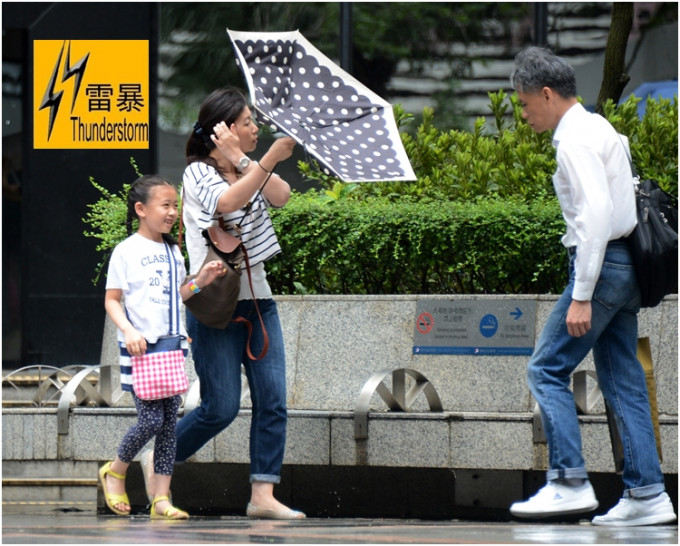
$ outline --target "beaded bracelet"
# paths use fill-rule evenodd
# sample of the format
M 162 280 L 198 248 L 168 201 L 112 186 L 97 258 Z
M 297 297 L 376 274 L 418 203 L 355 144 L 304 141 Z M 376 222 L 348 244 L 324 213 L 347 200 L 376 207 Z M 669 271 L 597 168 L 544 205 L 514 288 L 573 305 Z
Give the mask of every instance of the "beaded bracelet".
M 193 279 L 188 283 L 189 290 L 190 289 L 194 294 L 198 294 L 199 293 L 201 289 L 198 286 Z

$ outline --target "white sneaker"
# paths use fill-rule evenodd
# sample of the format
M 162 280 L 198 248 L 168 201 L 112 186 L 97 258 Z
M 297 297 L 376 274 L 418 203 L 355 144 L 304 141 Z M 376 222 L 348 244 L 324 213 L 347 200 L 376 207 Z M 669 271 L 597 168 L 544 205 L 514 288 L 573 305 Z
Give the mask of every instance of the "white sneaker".
M 531 518 L 541 518 L 559 515 L 575 514 L 595 510 L 599 505 L 590 482 L 587 480 L 580 486 L 575 487 L 553 481 L 549 482 L 532 497 L 526 501 L 514 503 L 510 508 L 511 514 L 518 517 Z
M 636 499 L 628 497 L 620 499 L 617 505 L 610 509 L 607 514 L 595 517 L 592 521 L 592 525 L 609 526 L 637 526 L 650 525 L 674 522 L 677 518 L 671 501 L 667 493 L 664 492 L 659 495 L 651 499 Z

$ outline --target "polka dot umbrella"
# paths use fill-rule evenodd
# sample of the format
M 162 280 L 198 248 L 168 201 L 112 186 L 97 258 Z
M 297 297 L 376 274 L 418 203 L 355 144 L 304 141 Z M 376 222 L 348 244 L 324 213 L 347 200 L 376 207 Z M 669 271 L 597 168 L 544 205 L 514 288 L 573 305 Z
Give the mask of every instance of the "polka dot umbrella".
M 410 181 L 416 178 L 404 149 L 396 124 L 391 105 L 331 61 L 298 32 L 243 32 L 227 30 L 234 46 L 238 62 L 244 74 L 258 121 L 271 127 L 273 131 L 287 134 L 304 147 L 307 152 L 318 160 L 327 174 L 336 176 L 346 182 L 397 181 Z

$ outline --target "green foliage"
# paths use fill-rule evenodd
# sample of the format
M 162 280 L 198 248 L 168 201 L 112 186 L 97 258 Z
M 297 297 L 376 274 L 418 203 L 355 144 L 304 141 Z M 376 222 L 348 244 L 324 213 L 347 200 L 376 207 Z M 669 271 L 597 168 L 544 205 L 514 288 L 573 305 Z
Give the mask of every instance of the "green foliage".
M 538 135 L 523 121 L 516 95 L 509 97 L 502 91 L 489 94 L 494 125 L 491 129 L 480 118 L 471 132 L 438 130 L 432 123 L 434 112 L 425 109 L 422 122 L 413 135 L 402 132 L 402 140 L 418 178 L 416 182 L 358 184 L 345 194 L 340 190 L 343 184 L 331 176 L 318 174 L 310 165 L 300 163 L 304 175 L 324 183 L 335 198 L 322 209 L 318 195 L 295 196 L 285 208 L 273 214 L 285 253 L 272 266 L 271 282 L 279 293 L 525 293 L 561 292 L 566 276 L 566 264 L 560 238 L 565 226 L 550 181 L 556 165 L 550 132 Z M 655 178 L 671 193 L 677 196 L 677 154 L 678 124 L 677 101 L 649 101 L 646 117 L 638 119 L 635 98 L 620 105 L 607 104 L 605 114 L 620 132 L 629 136 L 634 161 L 642 176 Z M 401 129 L 409 122 L 408 117 L 397 104 L 394 114 Z
M 673 99 L 647 99 L 645 116 L 640 120 L 637 113 L 637 106 L 641 99 L 632 95 L 623 103 L 617 106 L 609 99 L 603 106 L 604 115 L 620 133 L 628 136 L 634 165 L 639 176 L 644 179 L 650 178 L 658 181 L 660 186 L 677 200 L 678 196 L 678 109 L 677 96 Z
M 102 261 L 97 263 L 93 283 L 97 284 L 112 251 L 116 245 L 127 237 L 126 226 L 127 213 L 126 196 L 131 184 L 124 184 L 119 193 L 115 194 L 110 192 L 90 177 L 90 182 L 101 194 L 100 200 L 88 205 L 89 211 L 83 219 L 84 223 L 91 227 L 82 233 L 87 237 L 98 239 L 96 250 L 102 254 Z
M 284 252 L 268 265 L 269 279 L 275 293 L 363 294 L 484 293 L 489 294 L 554 292 L 562 289 L 565 282 L 565 251 L 559 241 L 565 227 L 556 200 L 539 200 L 529 203 L 517 198 L 503 199 L 492 197 L 470 202 L 417 200 L 407 197 L 394 202 L 381 198 L 361 200 L 338 200 L 327 206 L 312 193 L 293 195 L 286 207 L 271 211 Z
M 516 94 L 509 96 L 502 90 L 497 93 L 489 93 L 493 127 L 489 127 L 484 118 L 477 118 L 473 131 L 441 130 L 434 125 L 434 110 L 424 108 L 422 122 L 412 134 L 402 130 L 412 119 L 398 104 L 393 107 L 405 149 L 418 178 L 415 182 L 392 182 L 361 184 L 351 195 L 355 200 L 379 196 L 395 200 L 405 197 L 459 200 L 494 195 L 503 197 L 518 196 L 531 200 L 552 195 L 552 174 L 556 166 L 551 130 L 538 135 L 522 120 L 520 107 Z M 640 120 L 636 111 L 639 98 L 631 97 L 619 106 L 608 100 L 604 105 L 604 115 L 620 133 L 628 136 L 634 164 L 641 177 L 657 179 L 661 187 L 677 198 L 678 162 L 678 110 L 677 99 L 648 99 L 646 115 Z M 320 182 L 337 193 L 339 179 L 322 173 L 312 165 L 301 163 L 300 168 L 306 177 Z

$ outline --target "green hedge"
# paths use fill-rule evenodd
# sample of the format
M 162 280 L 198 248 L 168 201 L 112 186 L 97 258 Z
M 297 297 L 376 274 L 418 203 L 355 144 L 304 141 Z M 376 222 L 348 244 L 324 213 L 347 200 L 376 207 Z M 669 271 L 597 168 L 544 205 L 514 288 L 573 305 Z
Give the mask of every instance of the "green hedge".
M 677 96 L 673 99 L 647 99 L 645 115 L 641 120 L 638 116 L 637 106 L 640 99 L 631 97 L 621 105 L 615 105 L 610 101 L 605 102 L 603 114 L 621 134 L 628 136 L 634 165 L 641 178 L 649 178 L 657 180 L 662 188 L 672 195 L 677 203 L 678 193 L 678 106 Z
M 282 254 L 269 264 L 269 279 L 275 293 L 365 294 L 532 293 L 556 292 L 564 287 L 566 254 L 559 240 L 565 226 L 556 200 L 538 201 L 528 204 L 517 198 L 503 199 L 490 198 L 473 202 L 415 202 L 407 198 L 394 202 L 374 198 L 363 201 L 341 200 L 329 205 L 305 195 L 294 195 L 286 207 L 274 211 L 272 215 L 283 250 Z

